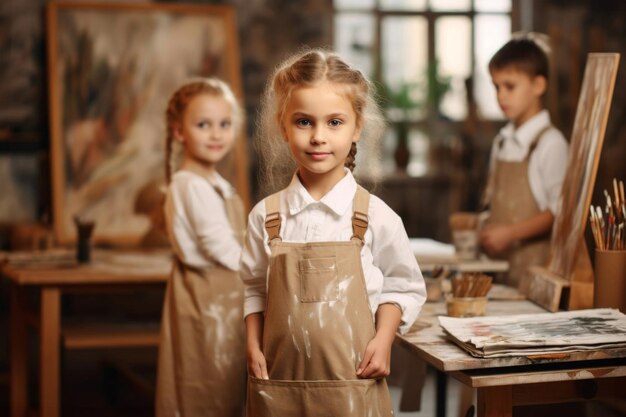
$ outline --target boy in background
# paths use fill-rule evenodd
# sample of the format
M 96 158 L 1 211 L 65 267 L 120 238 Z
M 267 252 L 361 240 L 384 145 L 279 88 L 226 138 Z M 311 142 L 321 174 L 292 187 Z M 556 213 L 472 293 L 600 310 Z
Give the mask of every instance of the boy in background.
M 491 151 L 488 185 L 483 200 L 490 212 L 480 236 L 480 245 L 489 256 L 509 259 L 510 269 L 505 284 L 518 287 L 523 274 L 530 265 L 546 265 L 549 253 L 550 234 L 557 210 L 568 158 L 568 144 L 561 132 L 551 124 L 549 113 L 543 106 L 542 99 L 547 89 L 549 68 L 544 35 L 527 34 L 511 40 L 498 50 L 489 63 L 489 69 L 497 94 L 498 103 L 509 123 L 502 128 L 494 140 Z

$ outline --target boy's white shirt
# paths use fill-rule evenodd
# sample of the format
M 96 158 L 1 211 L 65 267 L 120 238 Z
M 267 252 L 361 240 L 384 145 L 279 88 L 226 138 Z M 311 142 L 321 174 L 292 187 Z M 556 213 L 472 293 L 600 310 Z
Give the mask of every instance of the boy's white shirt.
M 190 171 L 180 170 L 173 175 L 166 194 L 165 207 L 166 226 L 173 250 L 177 257 L 185 264 L 199 268 L 209 268 L 218 263 L 232 270 L 238 270 L 241 253 L 241 246 L 236 238 L 227 216 L 224 201 L 205 177 Z M 220 190 L 225 197 L 231 197 L 235 191 L 227 180 L 216 173 L 211 180 Z
M 535 149 L 529 160 L 528 175 L 531 191 L 541 211 L 548 209 L 554 214 L 557 212 L 560 201 L 560 194 L 568 163 L 568 143 L 560 131 L 556 127 L 545 132 L 541 140 Z M 549 113 L 544 109 L 530 119 L 516 130 L 512 121 L 504 126 L 499 133 L 504 139 L 501 149 L 498 140 L 494 140 L 491 150 L 490 161 L 490 174 L 493 174 L 496 160 L 509 161 L 522 161 L 526 156 L 532 142 L 540 131 L 551 124 Z
M 425 283 L 412 250 L 401 219 L 379 198 L 372 194 L 369 205 L 369 224 L 361 254 L 361 258 L 370 306 L 374 315 L 380 303 L 395 303 L 402 309 L 402 323 L 399 330 L 403 333 L 407 331 L 416 319 L 426 298 Z M 350 171 L 346 169 L 346 175 L 319 202 L 313 199 L 295 175 L 289 186 L 280 192 L 281 237 L 284 242 L 304 242 L 349 241 L 353 233 L 351 220 L 353 199 L 357 189 L 357 184 Z M 265 311 L 267 283 L 267 271 L 270 252 L 265 224 L 265 199 L 254 207 L 249 216 L 247 233 L 241 260 L 240 275 L 245 285 L 244 315 Z

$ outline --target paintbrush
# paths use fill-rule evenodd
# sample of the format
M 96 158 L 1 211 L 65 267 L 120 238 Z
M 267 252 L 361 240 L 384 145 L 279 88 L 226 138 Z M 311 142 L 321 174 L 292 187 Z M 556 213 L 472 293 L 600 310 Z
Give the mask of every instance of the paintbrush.
M 602 249 L 602 239 L 600 229 L 599 222 L 596 215 L 592 205 L 590 207 L 590 224 L 592 231 L 593 238 L 595 243 L 598 248 Z
M 484 274 L 476 273 L 465 273 L 456 276 L 452 281 L 452 290 L 453 296 L 458 298 L 469 297 L 485 297 L 489 291 L 492 285 L 492 277 Z
M 618 184 L 616 178 L 614 178 L 613 181 L 613 188 L 615 200 L 615 208 L 618 216 L 620 215 L 619 211 L 620 205 L 620 199 L 618 189 Z

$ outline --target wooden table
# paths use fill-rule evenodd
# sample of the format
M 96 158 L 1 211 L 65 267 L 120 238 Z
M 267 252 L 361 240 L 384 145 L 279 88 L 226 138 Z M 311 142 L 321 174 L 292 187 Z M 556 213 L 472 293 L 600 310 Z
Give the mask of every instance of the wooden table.
M 110 291 L 112 287 L 125 287 L 164 284 L 167 280 L 171 266 L 170 253 L 162 251 L 137 253 L 95 250 L 91 263 L 80 264 L 68 259 L 57 262 L 34 262 L 27 264 L 22 261 L 19 266 L 6 263 L 0 266 L 1 274 L 11 281 L 10 333 L 10 391 L 11 417 L 25 417 L 28 411 L 27 384 L 27 325 L 33 325 L 39 329 L 39 375 L 40 417 L 58 417 L 60 413 L 60 352 L 62 335 L 69 345 L 75 347 L 116 346 L 137 346 L 156 345 L 158 341 L 158 330 L 133 329 L 130 333 L 112 328 L 101 334 L 88 327 L 84 330 L 65 333 L 61 321 L 61 297 L 63 293 L 84 289 L 96 291 Z M 36 312 L 29 311 L 26 301 L 27 290 L 38 292 Z
M 509 269 L 509 263 L 505 260 L 497 260 L 485 258 L 476 260 L 460 260 L 455 257 L 450 257 L 448 258 L 442 257 L 420 256 L 416 256 L 421 272 L 431 272 L 437 267 L 447 267 L 454 271 L 463 272 L 475 272 L 494 273 L 507 272 Z
M 469 387 L 477 389 L 478 417 L 511 417 L 513 406 L 522 405 L 554 403 L 604 398 L 621 398 L 626 390 L 626 349 L 612 349 L 582 352 L 546 357 L 518 357 L 482 359 L 473 357 L 447 339 L 438 323 L 437 316 L 446 314 L 444 302 L 426 303 L 418 321 L 406 335 L 397 337 L 397 342 L 438 370 L 441 375 L 451 375 Z M 489 300 L 486 315 L 545 313 L 543 309 L 528 301 L 497 301 Z M 441 404 L 442 392 L 438 392 L 437 404 Z M 446 386 L 439 380 L 438 391 Z M 437 414 L 442 416 L 442 408 L 438 407 Z

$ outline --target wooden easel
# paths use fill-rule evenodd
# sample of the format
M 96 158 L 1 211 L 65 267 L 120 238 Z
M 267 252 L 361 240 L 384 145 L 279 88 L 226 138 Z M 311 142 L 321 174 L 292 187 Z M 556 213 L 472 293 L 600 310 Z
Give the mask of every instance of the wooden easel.
M 531 300 L 552 312 L 561 308 L 570 310 L 593 307 L 593 293 L 594 277 L 593 270 L 584 238 L 584 234 L 607 122 L 619 63 L 619 53 L 592 53 L 588 55 L 570 143 L 570 159 L 562 189 L 560 210 L 556 213 L 550 248 L 550 261 L 548 267 L 530 267 L 519 289 Z

